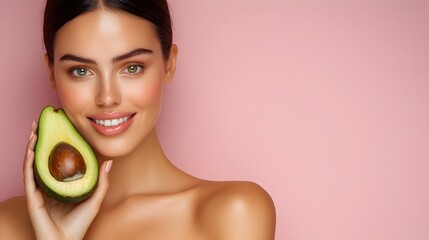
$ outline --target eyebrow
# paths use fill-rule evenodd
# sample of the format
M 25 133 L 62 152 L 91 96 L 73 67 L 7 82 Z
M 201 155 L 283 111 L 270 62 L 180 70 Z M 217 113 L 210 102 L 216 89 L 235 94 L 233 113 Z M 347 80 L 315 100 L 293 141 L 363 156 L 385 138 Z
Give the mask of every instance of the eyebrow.
M 77 56 L 70 54 L 65 54 L 58 60 L 63 61 L 73 61 L 85 63 L 91 64 L 95 64 L 96 62 L 94 60 Z
M 114 57 L 112 60 L 113 63 L 127 59 L 135 56 L 147 54 L 152 54 L 153 52 L 152 50 L 144 48 L 138 48 L 131 51 L 121 55 Z M 71 54 L 65 54 L 58 60 L 63 61 L 73 61 L 91 64 L 96 64 L 96 61 L 91 59 L 78 56 Z
M 127 53 L 123 54 L 119 56 L 114 57 L 112 60 L 113 63 L 116 62 L 129 58 L 140 55 L 148 54 L 152 54 L 153 52 L 152 50 L 143 48 L 140 48 L 133 50 Z

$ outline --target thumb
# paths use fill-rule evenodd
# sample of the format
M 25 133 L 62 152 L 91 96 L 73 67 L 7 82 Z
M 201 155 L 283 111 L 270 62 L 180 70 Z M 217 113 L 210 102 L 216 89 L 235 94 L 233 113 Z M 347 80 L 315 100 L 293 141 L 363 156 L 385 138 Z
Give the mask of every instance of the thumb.
M 112 160 L 109 160 L 109 161 L 102 162 L 104 163 L 100 166 L 99 176 L 99 180 L 97 188 L 91 197 L 83 202 L 81 204 L 83 208 L 90 209 L 91 215 L 95 216 L 100 208 L 104 198 L 108 190 L 109 186 L 108 175 L 112 166 Z
M 99 180 L 97 188 L 91 197 L 79 204 L 70 215 L 68 221 L 70 225 L 69 226 L 68 232 L 70 236 L 76 236 L 77 238 L 86 232 L 89 227 L 91 223 L 98 213 L 109 186 L 108 178 L 108 174 L 112 165 L 112 160 L 103 162 L 103 163 L 100 167 L 100 171 Z M 76 219 L 81 219 L 77 222 Z
M 106 194 L 109 187 L 108 175 L 112 166 L 113 161 L 109 160 L 104 162 L 103 163 L 100 167 L 100 173 L 98 186 L 96 190 L 91 198 L 96 198 L 94 199 L 90 199 L 91 202 L 95 202 L 99 203 L 100 206 Z

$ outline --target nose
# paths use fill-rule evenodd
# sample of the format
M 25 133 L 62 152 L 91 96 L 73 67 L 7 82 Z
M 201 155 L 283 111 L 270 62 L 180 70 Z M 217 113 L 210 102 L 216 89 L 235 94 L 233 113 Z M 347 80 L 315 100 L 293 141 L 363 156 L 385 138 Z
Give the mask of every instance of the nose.
M 113 107 L 120 104 L 122 99 L 121 98 L 120 90 L 119 87 L 116 82 L 112 79 L 106 79 L 104 80 L 99 82 L 99 87 L 98 92 L 95 99 L 96 104 L 101 107 L 106 108 Z

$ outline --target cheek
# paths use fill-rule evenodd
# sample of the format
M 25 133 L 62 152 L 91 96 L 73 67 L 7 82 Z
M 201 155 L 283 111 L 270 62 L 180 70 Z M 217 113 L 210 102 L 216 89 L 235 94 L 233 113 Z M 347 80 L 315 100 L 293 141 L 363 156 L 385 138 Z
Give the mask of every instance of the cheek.
M 88 103 L 90 91 L 83 91 L 79 88 L 72 84 L 58 83 L 57 86 L 57 93 L 62 106 L 68 114 L 70 119 L 75 123 L 73 114 L 80 112 L 88 107 Z
M 57 62 L 54 74 L 56 89 L 57 94 L 63 108 L 67 111 L 72 113 L 81 110 L 86 106 L 88 106 L 88 97 L 94 87 L 90 85 L 90 81 L 86 83 L 82 82 L 77 83 L 77 82 L 70 81 L 70 77 L 65 69 L 62 69 Z
M 131 93 L 134 103 L 139 105 L 143 107 L 158 107 L 159 104 L 161 100 L 162 92 L 162 85 L 163 85 L 161 80 L 157 81 L 154 81 L 143 85 L 137 88 L 129 89 L 128 93 Z
M 82 93 L 73 91 L 67 88 L 63 89 L 58 88 L 58 95 L 61 102 L 64 107 L 71 108 L 78 108 L 78 106 L 83 106 L 85 102 L 84 98 Z

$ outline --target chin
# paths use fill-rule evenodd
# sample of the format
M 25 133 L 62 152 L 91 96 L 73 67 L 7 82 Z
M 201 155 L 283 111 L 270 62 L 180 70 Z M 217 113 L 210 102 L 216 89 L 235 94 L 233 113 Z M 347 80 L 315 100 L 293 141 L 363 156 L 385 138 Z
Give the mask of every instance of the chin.
M 100 149 L 96 147 L 95 146 L 94 150 L 99 158 L 106 159 L 112 159 L 124 157 L 128 155 L 133 152 L 133 149 L 123 148 L 125 147 L 117 148 L 112 148 L 114 147 Z
M 98 157 L 100 157 L 104 159 L 111 159 L 118 158 L 126 156 L 130 154 L 134 151 L 137 146 L 135 146 L 131 144 L 126 144 L 122 142 L 124 141 L 111 141 L 106 143 L 103 141 L 104 142 L 99 142 L 93 145 L 92 144 L 93 151 L 94 150 Z

